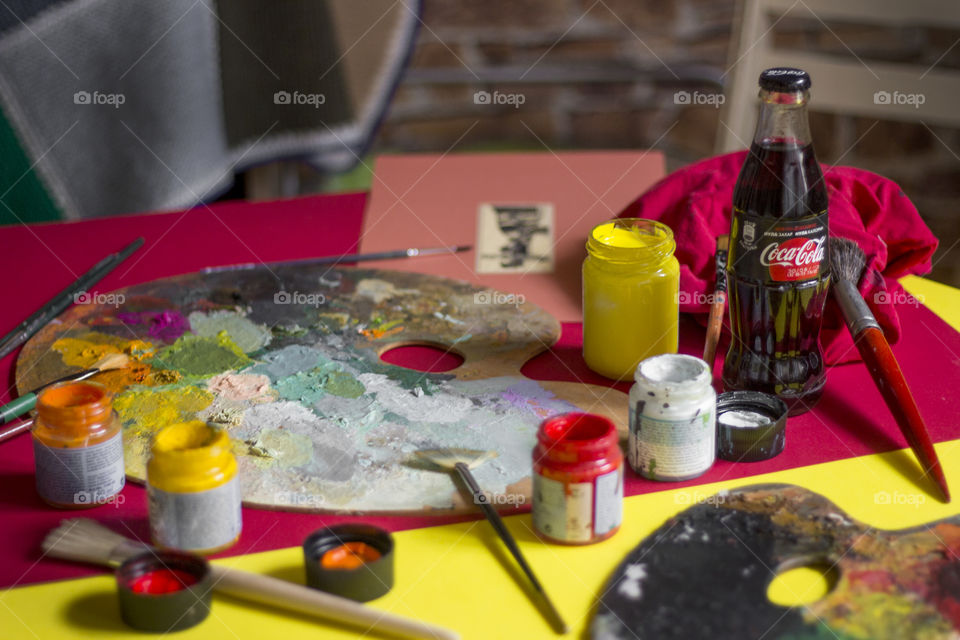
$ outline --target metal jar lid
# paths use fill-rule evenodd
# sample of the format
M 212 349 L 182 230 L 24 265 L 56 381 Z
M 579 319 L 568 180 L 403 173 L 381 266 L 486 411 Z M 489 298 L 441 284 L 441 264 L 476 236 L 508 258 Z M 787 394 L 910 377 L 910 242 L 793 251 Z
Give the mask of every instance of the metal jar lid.
M 720 394 L 717 401 L 717 457 L 735 462 L 752 462 L 773 458 L 781 452 L 785 445 L 785 431 L 788 409 L 784 401 L 773 395 L 755 391 L 733 391 Z
M 362 602 L 372 600 L 385 594 L 392 588 L 394 577 L 393 539 L 389 532 L 374 526 L 362 524 L 341 524 L 321 529 L 310 534 L 303 543 L 307 585 L 313 588 Z M 377 550 L 379 558 L 366 561 L 354 568 L 326 568 L 323 563 L 323 554 L 349 543 L 362 543 Z
M 152 550 L 132 557 L 121 564 L 116 573 L 116 578 L 121 616 L 128 625 L 139 630 L 165 633 L 189 628 L 203 621 L 209 614 L 213 581 L 209 564 L 201 557 L 183 552 Z M 162 572 L 168 590 L 152 578 L 157 572 Z M 155 588 L 150 588 L 151 579 Z

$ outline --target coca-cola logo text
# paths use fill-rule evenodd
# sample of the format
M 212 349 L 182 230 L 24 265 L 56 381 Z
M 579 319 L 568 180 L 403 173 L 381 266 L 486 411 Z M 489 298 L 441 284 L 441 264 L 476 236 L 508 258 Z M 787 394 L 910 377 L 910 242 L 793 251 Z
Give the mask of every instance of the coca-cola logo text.
M 793 238 L 782 243 L 771 243 L 761 251 L 760 260 L 761 264 L 769 269 L 771 279 L 777 281 L 791 281 L 805 279 L 817 276 L 819 272 L 819 266 L 825 255 L 825 237 L 815 239 Z

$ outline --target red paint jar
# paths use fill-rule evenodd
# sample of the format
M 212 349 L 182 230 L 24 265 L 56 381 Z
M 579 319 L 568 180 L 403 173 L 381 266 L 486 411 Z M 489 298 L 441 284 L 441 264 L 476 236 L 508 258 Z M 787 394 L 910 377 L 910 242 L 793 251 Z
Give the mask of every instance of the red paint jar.
M 544 421 L 538 433 L 538 443 L 533 452 L 533 499 L 532 510 L 534 527 L 540 536 L 553 542 L 568 544 L 589 544 L 609 538 L 619 529 L 622 519 L 623 487 L 623 455 L 619 446 L 616 426 L 607 417 L 583 413 L 570 413 L 556 416 Z

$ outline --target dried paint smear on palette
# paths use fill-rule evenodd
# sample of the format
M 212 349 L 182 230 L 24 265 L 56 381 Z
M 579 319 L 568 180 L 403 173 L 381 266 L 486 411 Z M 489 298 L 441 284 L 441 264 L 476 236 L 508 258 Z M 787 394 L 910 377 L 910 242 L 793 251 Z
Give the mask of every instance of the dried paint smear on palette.
M 123 352 L 132 356 L 129 368 L 102 374 L 97 379 L 117 394 L 114 404 L 124 426 L 127 472 L 133 479 L 143 479 L 150 441 L 158 429 L 175 422 L 197 418 L 222 425 L 229 433 L 240 462 L 244 500 L 249 504 L 310 510 L 399 511 L 452 507 L 455 493 L 449 477 L 407 466 L 415 449 L 455 447 L 496 450 L 500 456 L 476 471 L 481 484 L 494 493 L 524 492 L 537 427 L 545 417 L 578 408 L 518 374 L 522 363 L 554 342 L 560 329 L 554 319 L 533 305 L 490 305 L 473 285 L 414 273 L 301 267 L 189 275 L 127 288 L 121 307 L 84 305 L 73 308 L 33 339 L 21 357 L 19 385 L 26 389 L 40 378 L 88 366 L 108 352 Z M 424 342 L 450 346 L 466 360 L 454 373 L 424 373 L 384 363 L 378 356 L 393 345 Z
M 591 627 L 592 640 L 734 638 L 766 638 L 772 640 L 954 640 L 960 636 L 960 515 L 902 530 L 882 530 L 857 521 L 826 498 L 799 486 L 770 484 L 724 490 L 672 517 L 633 549 L 604 588 Z M 836 579 L 823 597 L 794 606 L 772 602 L 767 592 L 776 573 L 811 565 L 835 574 Z M 809 591 L 787 589 L 791 597 L 810 596 Z

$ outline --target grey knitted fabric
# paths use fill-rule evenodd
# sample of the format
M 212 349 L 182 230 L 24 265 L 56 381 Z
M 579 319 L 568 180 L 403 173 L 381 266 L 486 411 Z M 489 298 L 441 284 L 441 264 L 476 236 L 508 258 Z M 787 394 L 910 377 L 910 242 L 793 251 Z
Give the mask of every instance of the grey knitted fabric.
M 10 8 L 23 12 L 23 20 L 0 20 L 0 106 L 41 179 L 66 217 L 86 217 L 185 207 L 212 197 L 230 185 L 237 170 L 278 158 L 301 158 L 327 171 L 349 168 L 363 152 L 390 97 L 415 35 L 419 5 L 412 0 L 371 0 L 350 5 L 338 0 L 285 0 L 281 3 L 250 0 L 74 0 L 51 3 L 23 1 Z M 374 73 L 360 73 L 357 59 L 375 59 Z M 372 26 L 362 38 L 357 34 L 357 11 Z

